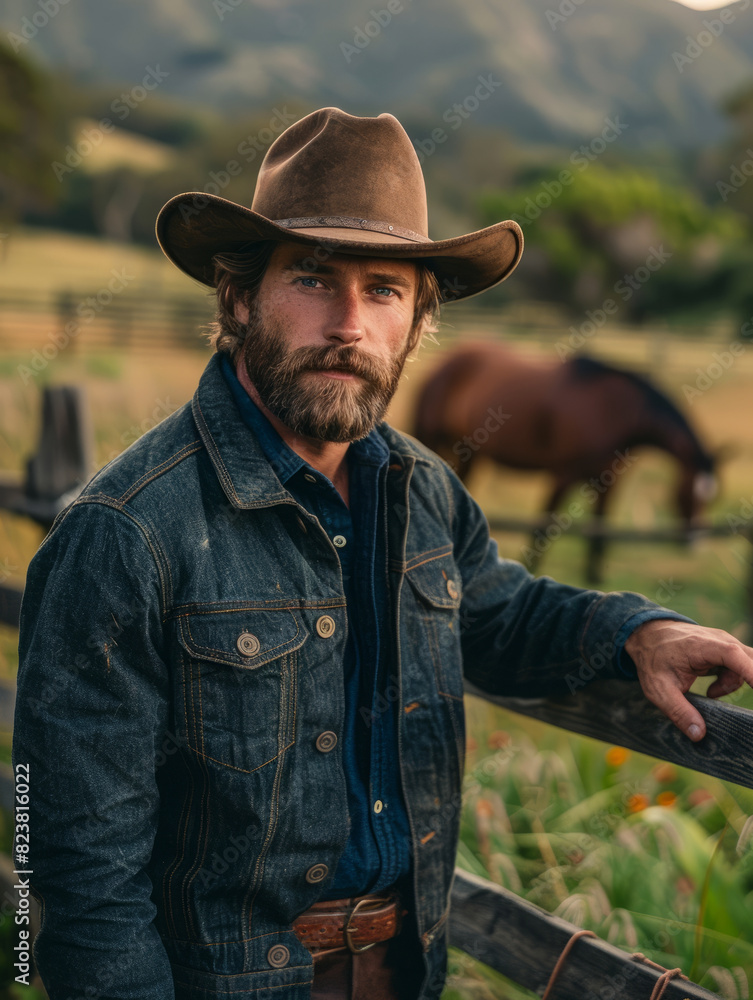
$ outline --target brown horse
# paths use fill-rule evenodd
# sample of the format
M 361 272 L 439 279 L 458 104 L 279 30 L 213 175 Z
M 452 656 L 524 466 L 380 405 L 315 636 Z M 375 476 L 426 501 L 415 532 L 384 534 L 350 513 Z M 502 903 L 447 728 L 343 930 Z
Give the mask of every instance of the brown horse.
M 549 470 L 554 478 L 554 486 L 544 509 L 551 518 L 570 487 L 582 482 L 580 494 L 598 517 L 604 514 L 609 493 L 622 472 L 634 462 L 633 449 L 645 445 L 664 450 L 678 460 L 681 469 L 675 505 L 686 527 L 698 521 L 702 507 L 715 492 L 714 460 L 675 404 L 645 377 L 581 355 L 564 362 L 520 356 L 513 348 L 495 343 L 474 343 L 455 349 L 426 382 L 418 397 L 414 435 L 449 461 L 464 480 L 480 455 L 514 469 Z M 600 579 L 605 539 L 593 536 L 589 544 L 587 578 L 594 583 Z M 527 564 L 534 569 L 542 550 L 543 531 L 536 531 Z

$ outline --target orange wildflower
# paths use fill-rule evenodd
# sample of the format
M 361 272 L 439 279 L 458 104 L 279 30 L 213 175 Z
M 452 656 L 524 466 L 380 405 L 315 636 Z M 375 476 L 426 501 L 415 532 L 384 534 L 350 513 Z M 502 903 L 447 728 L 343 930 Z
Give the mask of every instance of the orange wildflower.
M 676 794 L 670 791 L 662 791 L 656 797 L 656 803 L 661 806 L 668 808 L 672 808 L 675 805 L 677 798 Z
M 646 795 L 637 793 L 630 796 L 627 802 L 627 808 L 630 813 L 637 813 L 647 808 L 649 804 L 648 798 Z
M 481 798 L 477 800 L 475 808 L 477 817 L 487 819 L 492 817 L 493 813 L 493 809 L 491 804 L 487 799 Z
M 511 738 L 509 732 L 498 730 L 491 733 L 488 740 L 488 746 L 492 749 L 498 750 L 503 748 L 509 744 Z
M 652 770 L 652 774 L 656 781 L 660 783 L 669 783 L 674 782 L 677 778 L 677 771 L 670 763 L 659 763 Z
M 478 749 L 477 743 L 475 739 L 471 737 L 469 737 L 466 742 L 466 749 L 468 753 L 473 753 Z
M 620 767 L 627 761 L 630 756 L 630 751 L 622 747 L 615 746 L 610 748 L 605 755 L 605 759 L 608 765 L 612 767 Z

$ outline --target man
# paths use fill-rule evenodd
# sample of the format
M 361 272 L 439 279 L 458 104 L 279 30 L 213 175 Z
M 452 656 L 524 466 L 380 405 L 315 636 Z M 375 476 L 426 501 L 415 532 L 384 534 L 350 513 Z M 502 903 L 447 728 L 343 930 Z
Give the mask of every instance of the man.
M 191 401 L 102 470 L 57 521 L 30 567 L 22 619 L 14 761 L 30 764 L 33 887 L 44 909 L 34 954 L 52 1000 L 92 997 L 126 1000 L 345 997 L 439 997 L 444 977 L 449 893 L 457 844 L 464 745 L 463 672 L 485 691 L 525 695 L 567 690 L 565 677 L 610 643 L 616 656 L 600 675 L 638 676 L 645 692 L 692 740 L 704 737 L 704 721 L 683 695 L 698 674 L 718 673 L 712 696 L 752 680 L 751 651 L 727 634 L 701 628 L 635 594 L 602 594 L 531 577 L 518 563 L 499 559 L 480 509 L 442 460 L 381 421 L 408 355 L 432 321 L 438 298 L 467 298 L 504 279 L 519 261 L 523 237 L 513 221 L 437 244 L 428 239 L 423 177 L 408 137 L 394 117 L 359 118 L 325 108 L 297 122 L 274 142 L 262 165 L 252 210 L 209 195 L 178 195 L 161 212 L 157 232 L 164 251 L 184 271 L 218 290 L 217 348 Z

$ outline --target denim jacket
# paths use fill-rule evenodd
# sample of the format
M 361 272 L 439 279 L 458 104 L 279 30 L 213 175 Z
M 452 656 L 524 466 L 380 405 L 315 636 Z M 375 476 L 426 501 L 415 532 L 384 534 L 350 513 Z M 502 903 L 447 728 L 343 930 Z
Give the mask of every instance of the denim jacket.
M 222 997 L 307 999 L 313 974 L 312 957 L 291 929 L 291 922 L 327 891 L 348 836 L 349 820 L 342 762 L 344 702 L 342 663 L 348 623 L 338 553 L 319 522 L 288 493 L 242 420 L 214 355 L 192 400 L 105 467 L 57 520 L 30 566 L 22 610 L 14 762 L 30 764 L 31 885 L 43 908 L 34 955 L 52 1000 L 215 1000 Z M 529 696 L 573 690 L 573 678 L 614 675 L 613 655 L 620 630 L 636 615 L 676 617 L 634 593 L 604 594 L 534 578 L 518 563 L 499 558 L 482 512 L 446 464 L 420 444 L 383 423 L 377 427 L 391 451 L 386 483 L 389 612 L 384 626 L 391 667 L 383 694 L 385 710 L 397 703 L 399 768 L 410 825 L 412 934 L 419 970 L 414 996 L 439 998 L 446 965 L 446 920 L 458 838 L 464 754 L 463 674 L 488 693 Z

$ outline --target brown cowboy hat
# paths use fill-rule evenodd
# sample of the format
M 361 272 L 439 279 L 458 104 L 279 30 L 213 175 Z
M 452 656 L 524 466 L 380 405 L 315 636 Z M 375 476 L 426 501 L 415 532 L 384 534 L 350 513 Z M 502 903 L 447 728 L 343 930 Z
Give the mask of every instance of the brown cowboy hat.
M 323 249 L 318 254 L 336 252 L 422 261 L 436 275 L 445 301 L 464 299 L 488 289 L 508 277 L 518 263 L 523 249 L 523 232 L 512 219 L 463 236 L 436 242 L 429 239 L 426 194 L 422 170 L 408 135 L 394 116 L 384 113 L 375 118 L 351 116 L 337 108 L 324 108 L 307 115 L 284 131 L 269 148 L 262 162 L 251 209 L 203 191 L 178 194 L 165 204 L 157 217 L 156 235 L 163 252 L 183 271 L 208 286 L 215 285 L 213 256 L 261 240 L 280 240 Z

